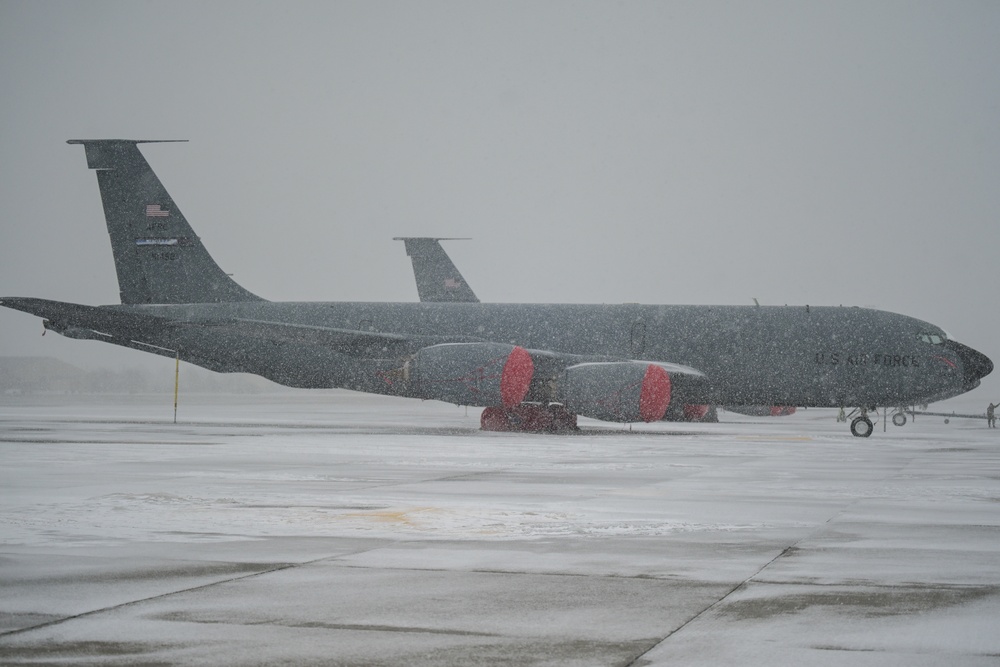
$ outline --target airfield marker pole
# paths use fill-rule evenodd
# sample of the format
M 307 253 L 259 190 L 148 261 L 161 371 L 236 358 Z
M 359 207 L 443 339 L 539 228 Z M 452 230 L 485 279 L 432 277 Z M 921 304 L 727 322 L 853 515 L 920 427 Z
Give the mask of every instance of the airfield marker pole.
M 179 391 L 179 350 L 175 354 L 175 376 L 174 399 L 174 418 L 173 423 L 176 424 L 177 422 L 178 395 Z

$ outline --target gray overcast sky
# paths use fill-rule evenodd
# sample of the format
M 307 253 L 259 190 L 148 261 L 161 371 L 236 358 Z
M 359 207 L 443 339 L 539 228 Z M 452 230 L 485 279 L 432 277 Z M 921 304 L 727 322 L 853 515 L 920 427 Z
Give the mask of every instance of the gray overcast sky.
M 481 298 L 492 301 L 690 303 L 868 305 L 929 319 L 1000 362 L 1000 75 L 1000 3 L 992 2 L 428 2 L 16 2 L 0 1 L 0 85 L 4 121 L 0 135 L 0 293 L 96 304 L 117 302 L 118 290 L 96 182 L 73 138 L 183 138 L 191 143 L 145 146 L 143 152 L 219 263 L 250 290 L 274 300 L 416 300 L 416 290 L 399 235 L 471 236 L 446 247 Z M 0 354 L 46 354 L 78 363 L 142 364 L 140 353 L 41 334 L 38 318 L 0 311 Z M 997 372 L 985 384 L 983 399 L 1000 399 Z

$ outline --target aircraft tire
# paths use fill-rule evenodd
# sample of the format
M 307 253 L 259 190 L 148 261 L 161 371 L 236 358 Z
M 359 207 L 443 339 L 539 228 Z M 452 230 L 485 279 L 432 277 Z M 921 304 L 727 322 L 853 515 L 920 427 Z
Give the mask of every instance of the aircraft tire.
M 500 407 L 486 407 L 481 414 L 481 431 L 505 432 L 515 430 L 512 424 L 510 412 Z
M 898 427 L 904 426 L 907 422 L 907 417 L 902 413 L 897 413 L 893 415 L 892 420 L 893 424 Z
M 850 429 L 852 434 L 856 437 L 869 437 L 872 433 L 874 429 L 873 423 L 866 417 L 857 417 L 851 422 Z

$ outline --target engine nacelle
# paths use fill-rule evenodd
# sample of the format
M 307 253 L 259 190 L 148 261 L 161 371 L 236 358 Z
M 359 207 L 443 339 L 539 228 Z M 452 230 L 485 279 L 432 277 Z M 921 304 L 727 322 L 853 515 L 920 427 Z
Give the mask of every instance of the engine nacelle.
M 565 370 L 560 387 L 560 398 L 570 412 L 605 421 L 621 422 L 656 421 L 662 419 L 670 402 L 671 394 L 671 381 L 668 372 L 659 365 L 636 361 L 585 363 L 571 366 Z
M 420 397 L 464 405 L 484 407 L 495 406 L 513 407 L 524 400 L 534 373 L 534 365 L 530 354 L 522 347 L 497 343 L 446 343 L 420 349 L 414 357 L 408 374 Z

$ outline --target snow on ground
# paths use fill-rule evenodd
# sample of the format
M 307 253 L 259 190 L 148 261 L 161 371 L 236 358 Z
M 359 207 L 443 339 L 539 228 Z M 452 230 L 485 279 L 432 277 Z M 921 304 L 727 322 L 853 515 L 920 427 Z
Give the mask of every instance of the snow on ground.
M 107 664 L 645 664 L 992 665 L 1000 659 L 1000 556 L 1000 432 L 980 421 L 921 417 L 901 428 L 879 422 L 871 439 L 854 439 L 832 410 L 802 410 L 788 418 L 753 418 L 722 412 L 722 423 L 618 426 L 583 420 L 580 435 L 499 434 L 478 432 L 478 409 L 326 391 L 271 395 L 182 397 L 177 425 L 165 397 L 0 397 L 0 662 Z M 987 401 L 963 396 L 935 410 L 982 413 Z

